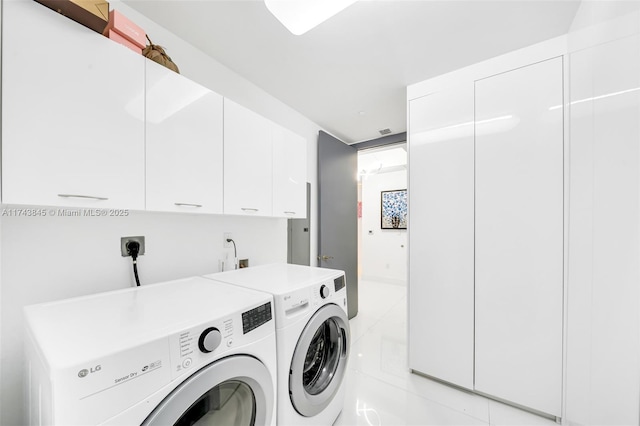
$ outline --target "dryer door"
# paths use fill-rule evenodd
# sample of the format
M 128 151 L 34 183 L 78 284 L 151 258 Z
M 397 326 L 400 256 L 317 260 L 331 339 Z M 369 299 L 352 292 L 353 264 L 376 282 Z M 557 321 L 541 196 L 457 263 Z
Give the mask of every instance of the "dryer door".
M 350 332 L 348 319 L 343 309 L 334 304 L 328 304 L 319 309 L 311 318 L 302 332 L 293 355 L 290 371 L 289 380 L 290 397 L 294 407 L 300 415 L 310 417 L 316 415 L 326 408 L 333 399 L 341 384 L 344 376 L 350 347 Z
M 163 400 L 142 424 L 142 426 L 160 425 L 189 426 L 230 425 L 260 425 L 271 424 L 274 415 L 273 406 L 274 401 L 273 384 L 269 370 L 259 361 L 251 356 L 241 355 L 221 359 L 206 366 L 185 380 Z

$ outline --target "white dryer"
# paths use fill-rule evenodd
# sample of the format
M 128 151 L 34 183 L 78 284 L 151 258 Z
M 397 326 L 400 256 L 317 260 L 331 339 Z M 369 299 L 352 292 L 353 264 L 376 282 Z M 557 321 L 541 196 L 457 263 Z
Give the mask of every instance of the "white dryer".
M 345 276 L 343 271 L 321 268 L 284 264 L 272 264 L 209 275 L 205 278 L 268 292 L 274 295 L 278 362 L 278 386 L 277 423 L 281 425 L 332 425 L 344 406 L 344 391 L 343 380 L 350 350 L 350 331 L 347 313 L 347 300 Z
M 275 425 L 276 377 L 276 344 L 271 295 L 224 284 L 212 285 L 210 280 L 197 277 L 25 307 L 27 372 L 27 424 L 80 425 Z

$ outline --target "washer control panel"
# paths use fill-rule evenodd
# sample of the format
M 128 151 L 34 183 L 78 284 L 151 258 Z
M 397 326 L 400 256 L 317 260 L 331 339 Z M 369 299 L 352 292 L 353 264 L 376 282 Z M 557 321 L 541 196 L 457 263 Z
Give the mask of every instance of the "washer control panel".
M 313 304 L 315 308 L 334 298 L 335 293 L 333 290 L 333 282 L 327 280 L 313 287 Z
M 345 288 L 346 284 L 345 281 L 345 277 L 344 275 L 340 275 L 340 276 L 334 279 L 334 287 L 336 292 L 340 291 L 341 289 Z
M 314 284 L 305 286 L 281 295 L 276 299 L 275 306 L 277 310 L 276 319 L 276 327 L 281 328 L 287 325 L 290 321 L 294 321 L 299 317 L 306 314 L 310 310 L 315 312 L 320 306 L 330 303 L 334 303 L 346 309 L 346 287 L 344 274 L 340 274 L 338 277 L 325 279 Z
M 323 284 L 320 288 L 320 295 L 322 299 L 326 299 L 330 294 L 330 290 L 328 286 Z
M 346 306 L 346 284 L 344 275 L 341 275 L 334 279 L 326 280 L 313 287 L 313 301 L 312 303 L 315 308 L 330 301 L 337 303 L 341 303 Z

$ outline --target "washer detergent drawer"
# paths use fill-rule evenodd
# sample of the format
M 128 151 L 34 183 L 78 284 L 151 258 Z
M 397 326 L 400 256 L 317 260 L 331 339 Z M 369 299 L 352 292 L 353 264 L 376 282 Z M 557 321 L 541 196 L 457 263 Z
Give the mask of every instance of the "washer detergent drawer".
M 51 423 L 65 425 L 86 425 L 105 421 L 130 407 L 133 401 L 140 401 L 169 383 L 171 379 L 168 338 L 163 338 L 132 349 L 89 361 L 83 364 L 59 369 L 59 373 L 52 378 L 52 387 L 56 397 L 52 402 L 52 416 Z M 37 383 L 32 383 L 32 386 L 42 386 Z
M 340 388 L 344 376 L 350 348 L 350 331 L 347 316 L 343 309 L 332 303 L 322 307 L 311 317 L 301 334 L 292 358 L 289 377 L 289 390 L 291 401 L 296 411 L 301 415 L 307 417 L 315 416 L 324 410 L 331 402 Z

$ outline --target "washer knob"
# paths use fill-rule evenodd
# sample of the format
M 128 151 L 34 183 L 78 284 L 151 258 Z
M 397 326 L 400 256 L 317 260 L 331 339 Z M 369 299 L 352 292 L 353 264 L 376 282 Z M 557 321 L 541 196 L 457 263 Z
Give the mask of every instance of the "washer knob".
M 329 288 L 325 285 L 322 285 L 320 289 L 320 294 L 322 298 L 322 299 L 326 299 L 329 296 L 330 292 Z
M 203 331 L 200 336 L 198 344 L 200 350 L 205 353 L 209 353 L 215 350 L 220 344 L 222 340 L 222 336 L 218 329 L 214 327 L 210 327 Z

